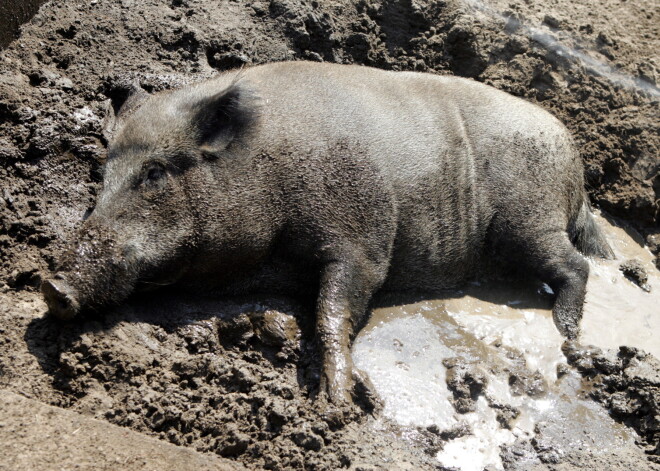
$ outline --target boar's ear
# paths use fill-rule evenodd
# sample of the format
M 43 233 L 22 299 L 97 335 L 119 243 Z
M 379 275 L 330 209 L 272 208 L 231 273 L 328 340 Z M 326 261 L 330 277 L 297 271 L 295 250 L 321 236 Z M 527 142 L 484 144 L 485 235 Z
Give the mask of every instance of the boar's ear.
M 106 112 L 102 132 L 106 141 L 110 141 L 125 119 L 143 104 L 146 99 L 150 97 L 149 93 L 142 89 L 138 81 L 129 82 L 124 81 L 113 84 L 105 94 L 110 98 L 106 104 Z
M 198 141 L 204 155 L 208 158 L 217 157 L 217 153 L 222 151 L 249 131 L 257 117 L 257 107 L 253 96 L 249 89 L 241 84 L 235 82 L 226 89 L 214 95 L 202 99 L 196 103 L 193 110 L 194 116 L 193 122 L 198 132 Z

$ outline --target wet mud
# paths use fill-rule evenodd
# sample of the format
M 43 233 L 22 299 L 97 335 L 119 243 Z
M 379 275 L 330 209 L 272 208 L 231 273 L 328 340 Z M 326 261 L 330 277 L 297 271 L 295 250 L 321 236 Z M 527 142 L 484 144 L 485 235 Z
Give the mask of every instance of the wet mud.
M 360 462 L 386 470 L 388 462 L 433 468 L 433 459 L 396 437 L 391 426 L 383 425 L 378 429 L 369 422 L 373 406 L 368 403 L 337 409 L 316 401 L 320 365 L 310 323 L 309 310 L 290 300 L 280 299 L 218 301 L 175 295 L 138 300 L 97 320 L 64 324 L 45 318 L 35 318 L 27 324 L 25 337 L 28 349 L 38 358 L 40 368 L 49 375 L 57 395 L 32 391 L 42 400 L 183 446 L 244 462 L 251 469 L 322 469 L 359 468 Z M 19 378 L 5 377 L 12 385 Z
M 646 0 L 593 2 L 453 1 L 300 2 L 285 0 L 237 2 L 103 0 L 79 3 L 56 0 L 48 3 L 0 56 L 0 388 L 128 428 L 194 450 L 212 452 L 255 469 L 504 469 L 509 470 L 658 469 L 658 311 L 660 251 L 659 100 L 658 18 L 655 3 Z M 626 222 L 607 230 L 619 258 L 612 262 L 592 262 L 581 344 L 595 347 L 565 347 L 552 324 L 548 287 L 507 282 L 475 283 L 442 299 L 382 303 L 355 341 L 354 361 L 369 378 L 379 400 L 358 400 L 355 407 L 336 410 L 315 402 L 320 367 L 309 307 L 289 299 L 204 299 L 180 293 L 155 293 L 83 322 L 59 323 L 44 317 L 45 306 L 36 289 L 78 223 L 95 201 L 105 154 L 104 122 L 123 85 L 137 80 L 149 92 L 172 88 L 238 66 L 293 59 L 320 60 L 468 76 L 533 101 L 557 115 L 573 132 L 584 159 L 591 201 Z

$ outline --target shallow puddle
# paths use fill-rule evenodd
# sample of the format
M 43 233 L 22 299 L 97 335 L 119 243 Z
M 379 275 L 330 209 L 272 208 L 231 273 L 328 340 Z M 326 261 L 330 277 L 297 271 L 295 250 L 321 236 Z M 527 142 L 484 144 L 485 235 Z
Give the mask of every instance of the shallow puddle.
M 602 407 L 581 393 L 582 382 L 572 370 L 558 378 L 557 366 L 566 362 L 561 350 L 563 340 L 552 323 L 550 289 L 543 284 L 513 287 L 504 283 L 474 284 L 444 299 L 375 309 L 369 322 L 357 337 L 353 349 L 353 358 L 357 367 L 367 373 L 384 403 L 384 416 L 405 427 L 427 427 L 434 424 L 441 430 L 449 430 L 465 423 L 471 428 L 471 434 L 448 441 L 437 457 L 441 464 L 467 471 L 480 471 L 487 466 L 504 469 L 499 455 L 501 445 L 511 444 L 518 439 L 535 439 L 538 449 L 561 455 L 585 448 L 609 454 L 633 445 L 634 432 L 613 421 Z M 653 264 L 652 255 L 635 241 L 634 235 L 599 218 L 617 257 L 614 261 L 592 261 L 580 342 L 610 349 L 625 345 L 638 347 L 660 357 L 660 341 L 656 335 L 660 330 L 660 275 Z M 475 403 L 473 412 L 458 414 L 450 402 L 453 396 L 447 385 L 447 369 L 442 361 L 454 357 L 486 374 L 486 390 Z M 624 277 L 618 268 L 622 261 L 635 257 L 647 270 L 651 292 L 647 293 Z M 497 414 L 502 406 L 514 408 L 519 416 L 509 423 L 509 429 L 501 426 Z M 534 377 L 543 384 L 538 391 L 521 391 L 517 380 Z
M 621 345 L 635 346 L 653 354 L 656 358 L 660 358 L 660 273 L 654 265 L 652 253 L 641 246 L 642 238 L 638 234 L 610 224 L 604 218 L 598 218 L 599 224 L 606 229 L 606 233 L 617 259 L 609 261 L 605 260 L 591 261 L 591 270 L 582 325 L 582 342 L 605 348 L 617 348 Z M 622 275 L 618 268 L 621 262 L 629 259 L 638 259 L 646 270 L 650 292 L 645 292 Z

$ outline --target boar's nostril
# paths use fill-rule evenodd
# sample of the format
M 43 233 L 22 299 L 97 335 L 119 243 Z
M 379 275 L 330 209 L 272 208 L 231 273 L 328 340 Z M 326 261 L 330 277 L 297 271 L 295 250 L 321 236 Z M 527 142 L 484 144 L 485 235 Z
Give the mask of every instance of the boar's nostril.
M 60 277 L 55 276 L 61 280 L 47 280 L 42 283 L 41 290 L 49 309 L 49 313 L 61 319 L 66 320 L 75 317 L 79 310 L 79 306 L 73 295 L 73 290 Z

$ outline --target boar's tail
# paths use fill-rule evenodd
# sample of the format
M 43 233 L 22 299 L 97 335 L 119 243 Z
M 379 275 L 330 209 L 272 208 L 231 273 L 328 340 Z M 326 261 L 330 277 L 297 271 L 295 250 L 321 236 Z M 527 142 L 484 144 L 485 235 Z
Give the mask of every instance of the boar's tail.
M 614 254 L 605 237 L 601 229 L 597 224 L 592 213 L 586 195 L 576 218 L 569 226 L 569 234 L 573 243 L 580 252 L 586 256 L 594 256 L 606 259 L 615 259 Z

